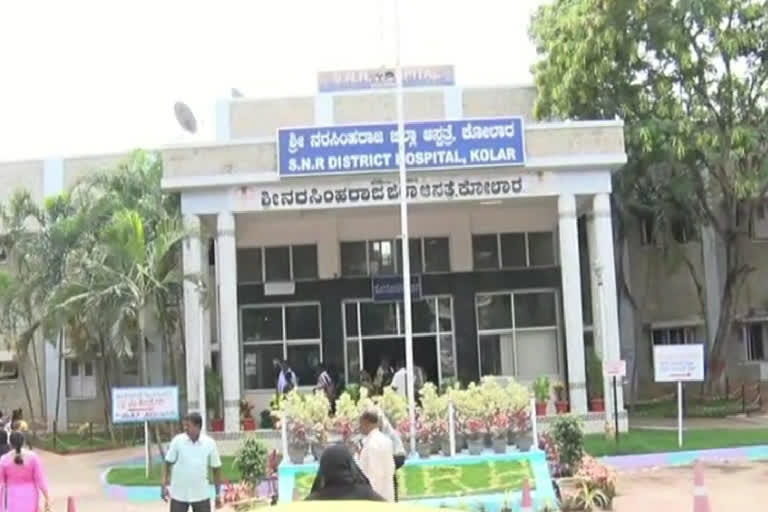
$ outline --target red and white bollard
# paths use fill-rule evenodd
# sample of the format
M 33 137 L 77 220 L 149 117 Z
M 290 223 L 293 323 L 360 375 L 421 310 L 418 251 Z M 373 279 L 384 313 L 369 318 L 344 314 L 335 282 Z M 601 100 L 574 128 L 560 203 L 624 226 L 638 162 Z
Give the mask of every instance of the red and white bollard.
M 522 495 L 520 512 L 533 512 L 533 508 L 531 494 L 530 485 L 527 477 L 523 482 L 522 491 Z
M 704 484 L 704 480 L 703 471 L 701 463 L 697 461 L 694 466 L 694 512 L 711 512 L 711 509 L 707 490 Z
M 74 497 L 70 496 L 67 499 L 67 512 L 76 512 L 76 509 Z

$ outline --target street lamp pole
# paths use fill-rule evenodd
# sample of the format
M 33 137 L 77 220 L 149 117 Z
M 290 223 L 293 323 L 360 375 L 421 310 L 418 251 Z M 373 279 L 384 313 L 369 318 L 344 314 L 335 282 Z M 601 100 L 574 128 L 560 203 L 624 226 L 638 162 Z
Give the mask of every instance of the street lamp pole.
M 399 0 L 393 0 L 394 6 L 394 18 L 396 54 L 395 70 L 396 78 L 397 128 L 398 136 L 399 194 L 401 225 L 401 238 L 404 322 L 405 332 L 405 351 L 407 380 L 406 384 L 410 430 L 410 450 L 413 455 L 416 451 L 415 411 L 414 372 L 412 322 L 411 271 L 410 267 L 409 238 L 405 146 L 403 76 L 401 62 L 400 19 Z

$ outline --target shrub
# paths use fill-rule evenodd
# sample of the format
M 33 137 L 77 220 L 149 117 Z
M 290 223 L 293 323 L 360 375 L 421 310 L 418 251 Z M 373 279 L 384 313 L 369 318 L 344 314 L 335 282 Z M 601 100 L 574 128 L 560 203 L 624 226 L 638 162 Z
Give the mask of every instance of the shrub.
M 549 401 L 550 395 L 550 391 L 551 387 L 549 378 L 546 376 L 541 376 L 536 379 L 533 385 L 533 389 L 536 400 L 539 403 L 545 403 Z
M 602 363 L 593 346 L 588 350 L 587 357 L 587 362 L 586 373 L 589 398 L 602 399 L 604 390 L 603 373 Z
M 559 454 L 563 474 L 567 476 L 571 475 L 578 470 L 583 457 L 584 437 L 580 421 L 576 418 L 572 416 L 561 416 L 556 419 L 551 428 L 551 434 L 556 443 Z
M 582 460 L 578 471 L 576 475 L 582 482 L 587 489 L 599 491 L 606 498 L 608 508 L 612 503 L 612 501 L 616 494 L 616 475 L 611 469 L 597 461 L 595 458 L 585 455 Z
M 234 466 L 240 474 L 244 481 L 255 484 L 262 478 L 266 476 L 269 452 L 265 444 L 260 440 L 254 437 L 247 437 L 238 450 L 234 462 Z
M 554 439 L 550 433 L 546 432 L 539 435 L 538 443 L 539 445 L 539 449 L 545 452 L 547 461 L 550 471 L 551 476 L 554 478 L 561 476 L 562 472 L 560 461 L 560 457 L 557 445 Z

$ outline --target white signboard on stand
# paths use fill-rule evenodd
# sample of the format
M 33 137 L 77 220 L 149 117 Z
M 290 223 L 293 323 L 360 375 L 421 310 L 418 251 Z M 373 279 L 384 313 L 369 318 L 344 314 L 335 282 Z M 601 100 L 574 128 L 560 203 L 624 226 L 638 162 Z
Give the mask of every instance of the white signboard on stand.
M 704 380 L 704 344 L 686 344 L 682 345 L 660 345 L 654 346 L 654 374 L 656 382 L 677 382 L 678 400 L 678 444 L 682 448 L 683 440 L 683 382 L 700 382 Z
M 656 382 L 700 382 L 704 380 L 704 344 L 686 344 L 684 345 L 654 345 L 654 373 Z

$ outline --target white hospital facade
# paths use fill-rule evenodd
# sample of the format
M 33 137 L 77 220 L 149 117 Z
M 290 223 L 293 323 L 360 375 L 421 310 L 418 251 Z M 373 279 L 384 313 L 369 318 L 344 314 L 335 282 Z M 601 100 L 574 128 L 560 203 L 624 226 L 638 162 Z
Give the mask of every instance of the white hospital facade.
M 537 122 L 531 115 L 536 90 L 529 87 L 468 88 L 449 86 L 406 90 L 405 119 L 414 124 L 409 157 L 409 244 L 415 292 L 413 307 L 414 358 L 433 382 L 477 380 L 481 375 L 511 375 L 528 384 L 541 374 L 566 384 L 572 411 L 602 424 L 602 414 L 589 415 L 584 350 L 592 344 L 608 360 L 627 359 L 643 387 L 651 381 L 653 343 L 707 342 L 707 323 L 718 314 L 714 293 L 719 285 L 717 250 L 705 250 L 714 241 L 706 232 L 676 244 L 692 258 L 709 298 L 702 303 L 686 268 L 670 266 L 639 222 L 620 251 L 615 251 L 611 211 L 611 177 L 626 161 L 622 121 Z M 203 275 L 216 300 L 202 302 L 192 282 L 185 283 L 184 310 L 189 408 L 196 409 L 201 347 L 206 362 L 222 375 L 225 429 L 229 433 L 240 431 L 239 402 L 244 398 L 265 409 L 274 391 L 273 358 L 287 358 L 303 385 L 314 385 L 314 365 L 322 360 L 350 382 L 373 370 L 386 353 L 393 361 L 403 357 L 403 310 L 397 294 L 401 269 L 398 177 L 389 151 L 371 152 L 360 158 L 353 148 L 376 143 L 377 132 L 387 141 L 396 119 L 395 95 L 390 90 L 322 93 L 298 98 L 224 100 L 218 103 L 216 141 L 162 148 L 165 170 L 164 189 L 180 193 L 184 220 L 194 233 L 184 245 L 184 273 Z M 66 189 L 91 168 L 117 160 L 117 155 L 0 164 L 3 195 L 20 185 L 31 189 L 37 200 Z M 766 356 L 762 345 L 768 292 L 748 282 L 730 352 L 734 369 L 751 359 L 758 373 Z M 67 421 L 81 421 L 98 410 L 99 391 L 76 397 L 72 370 L 64 387 Z M 48 412 L 55 394 L 55 349 L 47 344 L 43 364 Z M 631 305 L 614 274 L 618 256 L 629 270 L 626 284 L 637 304 Z M 759 240 L 745 240 L 757 262 L 764 247 Z M 360 128 L 341 142 L 338 128 L 349 124 Z M 625 410 L 620 389 L 619 410 Z M 768 274 L 763 263 L 757 273 Z

